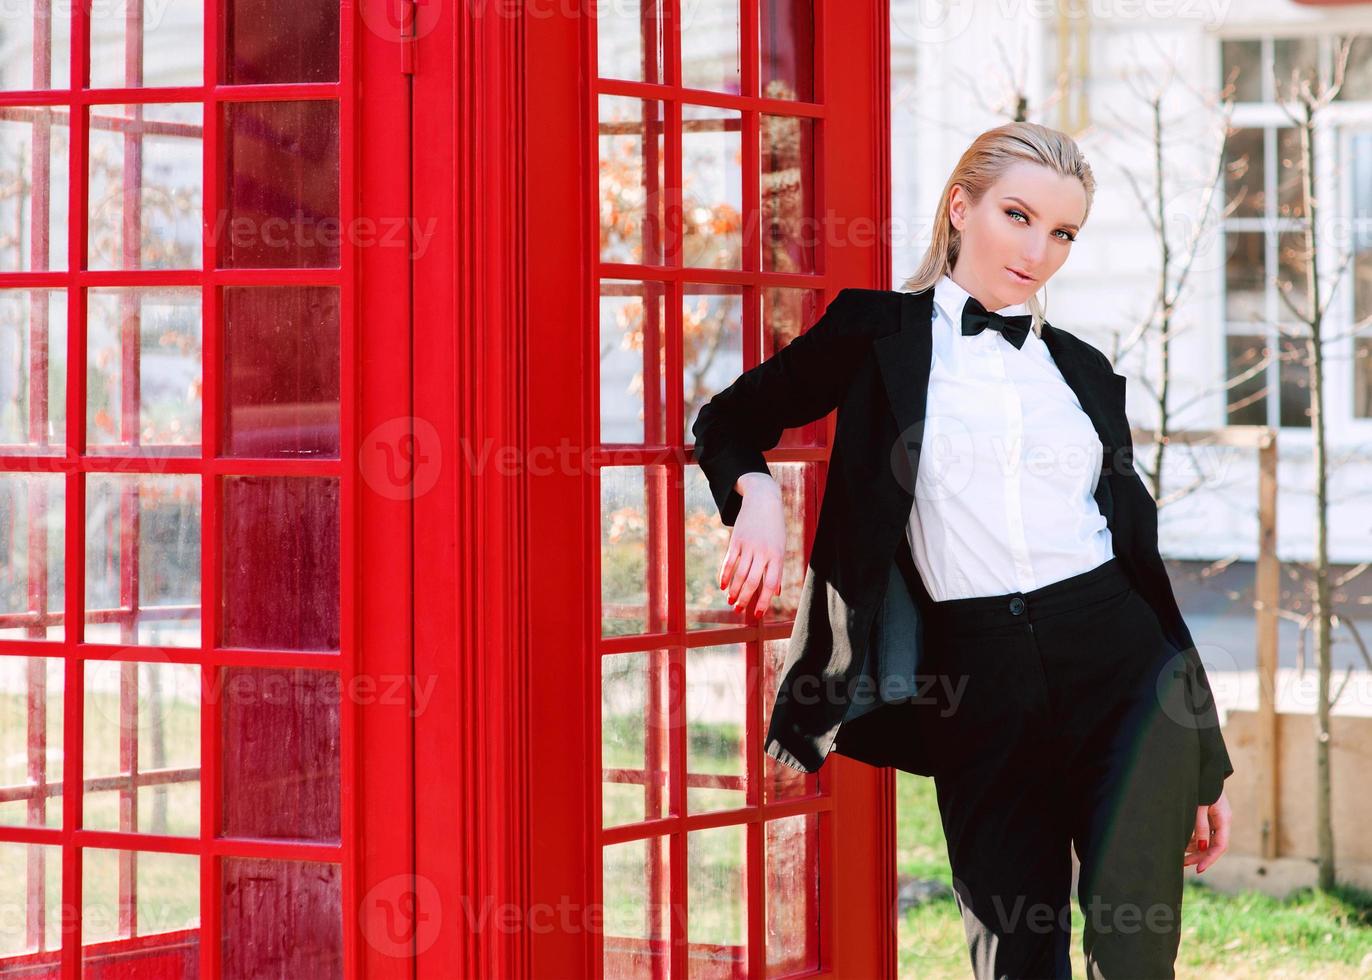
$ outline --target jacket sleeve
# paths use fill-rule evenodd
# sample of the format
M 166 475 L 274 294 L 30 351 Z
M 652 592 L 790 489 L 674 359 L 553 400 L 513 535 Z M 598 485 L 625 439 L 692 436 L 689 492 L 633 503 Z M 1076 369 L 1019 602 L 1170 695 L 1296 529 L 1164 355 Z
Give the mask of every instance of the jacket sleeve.
M 857 360 L 858 346 L 857 320 L 875 291 L 849 288 L 841 289 L 814 324 L 766 360 L 738 376 L 729 386 L 715 394 L 699 411 L 691 429 L 694 439 L 694 454 L 708 482 L 724 525 L 733 527 L 743 499 L 734 486 L 739 476 L 748 472 L 771 472 L 762 453 L 778 445 L 783 431 L 824 417 L 838 405 Z
M 1133 529 L 1132 552 L 1141 590 L 1157 613 L 1166 638 L 1184 657 L 1187 675 L 1187 689 L 1191 702 L 1189 707 L 1200 738 L 1199 804 L 1213 804 L 1222 793 L 1224 780 L 1234 772 L 1222 733 L 1215 699 L 1204 667 L 1180 610 L 1159 549 L 1157 503 L 1132 464 L 1133 448 L 1126 423 L 1126 442 L 1120 453 L 1120 476 L 1137 502 L 1131 512 L 1139 518 Z
M 1138 484 L 1136 492 L 1142 501 L 1139 510 L 1144 516 L 1140 526 L 1140 535 L 1151 538 L 1152 546 L 1143 546 L 1136 552 L 1140 569 L 1153 598 L 1169 640 L 1185 657 L 1191 702 L 1188 706 L 1200 737 L 1199 804 L 1206 805 L 1214 803 L 1222 793 L 1224 780 L 1234 771 L 1222 733 L 1216 703 L 1206 671 L 1197 651 L 1191 634 L 1179 610 L 1167 572 L 1158 551 L 1156 503 L 1136 472 L 1129 477 Z

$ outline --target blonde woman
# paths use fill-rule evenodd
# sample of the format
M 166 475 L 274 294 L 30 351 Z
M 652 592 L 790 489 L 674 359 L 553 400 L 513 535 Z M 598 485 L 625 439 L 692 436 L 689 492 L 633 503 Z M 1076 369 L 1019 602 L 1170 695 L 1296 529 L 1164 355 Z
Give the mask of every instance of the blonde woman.
M 1032 123 L 1012 123 L 982 133 L 963 154 L 941 193 L 929 252 L 901 291 L 842 288 L 813 327 L 712 398 L 694 421 L 695 453 L 732 535 L 719 575 L 731 603 L 760 617 L 779 590 L 785 532 L 780 494 L 762 454 L 788 429 L 838 411 L 824 498 L 766 744 L 767 754 L 798 771 L 817 772 L 830 752 L 933 777 L 972 965 L 977 978 L 1070 977 L 1071 850 L 1081 859 L 1077 896 L 1086 921 L 1083 946 L 1088 977 L 1171 977 L 1178 947 L 1184 867 L 1202 871 L 1226 851 L 1232 814 L 1222 783 L 1232 771 L 1207 678 L 1158 552 L 1156 505 L 1134 469 L 1122 378 L 1098 349 L 1046 321 L 1040 292 L 1067 260 L 1090 212 L 1095 180 L 1076 143 L 1063 133 Z

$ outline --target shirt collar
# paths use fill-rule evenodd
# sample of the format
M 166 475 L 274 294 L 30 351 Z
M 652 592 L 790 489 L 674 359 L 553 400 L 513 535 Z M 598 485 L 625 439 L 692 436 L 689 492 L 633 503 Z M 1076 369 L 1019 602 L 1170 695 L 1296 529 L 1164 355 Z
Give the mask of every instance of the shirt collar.
M 934 289 L 934 300 L 952 323 L 956 326 L 961 324 L 962 311 L 970 294 L 944 273 L 936 283 Z M 1026 302 L 1022 302 L 991 311 L 1003 316 L 1022 315 L 1031 313 Z

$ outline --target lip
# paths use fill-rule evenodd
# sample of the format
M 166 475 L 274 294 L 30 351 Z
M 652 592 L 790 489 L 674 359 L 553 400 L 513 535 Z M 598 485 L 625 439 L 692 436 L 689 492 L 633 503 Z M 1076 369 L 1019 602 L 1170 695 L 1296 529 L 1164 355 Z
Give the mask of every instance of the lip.
M 1007 270 L 1024 282 L 1032 282 L 1037 281 L 1032 277 L 1028 276 L 1018 269 L 1011 267 L 1005 267 Z

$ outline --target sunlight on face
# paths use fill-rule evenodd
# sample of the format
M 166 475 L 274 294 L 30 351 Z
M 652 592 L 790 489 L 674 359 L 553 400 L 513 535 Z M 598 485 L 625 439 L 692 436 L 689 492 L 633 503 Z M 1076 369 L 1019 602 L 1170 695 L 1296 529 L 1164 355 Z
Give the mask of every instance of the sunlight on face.
M 962 244 L 951 277 L 992 311 L 1025 301 L 1048 281 L 1066 261 L 1085 214 L 1087 205 L 1085 189 L 1077 178 L 1061 176 L 1047 167 L 1023 160 L 1012 165 L 975 206 L 961 185 L 953 185 L 949 206 L 950 222 L 961 232 Z M 1027 280 L 1015 273 L 1027 274 Z

